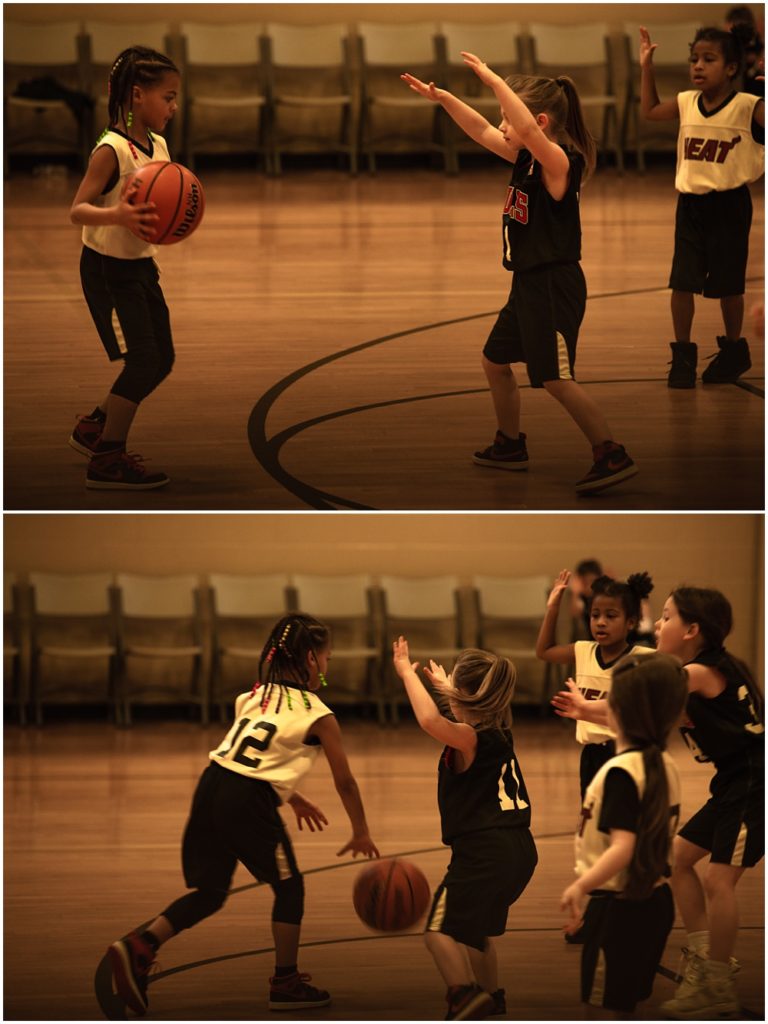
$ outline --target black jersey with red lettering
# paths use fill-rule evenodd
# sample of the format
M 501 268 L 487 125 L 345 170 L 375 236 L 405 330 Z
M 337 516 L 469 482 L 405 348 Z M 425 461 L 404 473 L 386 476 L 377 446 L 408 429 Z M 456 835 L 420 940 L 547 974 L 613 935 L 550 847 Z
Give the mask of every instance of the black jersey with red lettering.
M 503 213 L 503 266 L 510 271 L 525 271 L 553 263 L 578 262 L 581 257 L 581 234 L 579 200 L 584 161 L 581 155 L 562 146 L 568 158 L 570 169 L 566 193 L 560 201 L 555 200 L 547 190 L 542 178 L 542 166 L 528 150 L 521 149 L 514 165 Z
M 764 747 L 764 729 L 760 709 L 756 706 L 746 678 L 739 664 L 724 648 L 700 652 L 691 662 L 704 665 L 722 673 L 726 683 L 725 689 L 715 698 L 707 698 L 696 692 L 690 693 L 686 705 L 686 722 L 681 728 L 681 734 L 697 761 L 714 763 L 718 772 L 736 770 L 744 763 L 745 755 Z
M 527 791 L 515 754 L 511 732 L 491 729 L 477 731 L 477 746 L 475 759 L 467 770 L 459 772 L 455 770 L 455 749 L 445 746 L 439 763 L 438 782 L 438 804 L 441 816 L 442 840 L 445 844 L 464 834 L 490 829 L 509 827 L 529 827 L 531 814 Z

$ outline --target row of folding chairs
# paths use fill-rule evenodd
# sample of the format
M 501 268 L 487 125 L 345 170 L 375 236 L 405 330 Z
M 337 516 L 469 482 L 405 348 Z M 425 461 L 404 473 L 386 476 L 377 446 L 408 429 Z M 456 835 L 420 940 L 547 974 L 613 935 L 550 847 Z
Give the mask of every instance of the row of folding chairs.
M 21 724 L 42 724 L 45 705 L 89 704 L 106 706 L 115 724 L 129 727 L 139 704 L 186 706 L 205 725 L 213 712 L 223 721 L 231 714 L 232 700 L 256 682 L 259 660 L 273 624 L 287 612 L 302 610 L 329 624 L 333 634 L 328 703 L 352 703 L 369 708 L 381 724 L 398 722 L 400 704 L 407 703 L 391 664 L 391 641 L 401 633 L 408 637 L 413 658 L 422 663 L 432 657 L 449 670 L 461 648 L 475 646 L 497 651 L 515 661 L 519 676 L 517 700 L 546 707 L 551 687 L 551 667 L 535 658 L 535 642 L 551 581 L 546 577 L 504 578 L 478 575 L 463 585 L 456 576 L 421 578 L 357 575 L 237 575 L 221 573 L 156 576 L 103 572 L 78 574 L 31 572 L 24 580 L 6 572 L 4 580 L 4 615 L 5 701 Z
M 319 25 L 134 22 L 130 25 L 94 21 L 27 24 L 5 19 L 5 157 L 22 152 L 69 152 L 85 157 L 106 120 L 106 81 L 113 59 L 126 45 L 144 44 L 173 56 L 183 73 L 181 117 L 169 126 L 171 150 L 192 169 L 199 154 L 245 152 L 260 156 L 268 173 L 280 174 L 285 152 L 334 152 L 356 174 L 361 157 L 373 173 L 378 153 L 428 151 L 439 156 L 447 173 L 457 173 L 460 154 L 473 149 L 439 106 L 412 94 L 398 78 L 403 70 L 442 84 L 495 122 L 499 105 L 462 61 L 460 50 L 475 52 L 501 73 L 570 74 L 575 80 L 593 133 L 622 169 L 625 150 L 634 150 L 642 170 L 644 149 L 655 142 L 639 125 L 638 24 L 627 24 L 618 36 L 604 23 L 577 25 L 447 22 L 392 25 L 369 22 Z M 693 23 L 648 25 L 657 47 L 655 65 L 661 93 L 672 95 L 688 87 L 687 56 L 697 25 Z M 42 77 L 51 77 L 70 90 L 90 97 L 93 112 L 79 115 L 71 97 L 14 96 L 19 82 Z M 674 132 L 667 130 L 666 146 L 674 139 Z

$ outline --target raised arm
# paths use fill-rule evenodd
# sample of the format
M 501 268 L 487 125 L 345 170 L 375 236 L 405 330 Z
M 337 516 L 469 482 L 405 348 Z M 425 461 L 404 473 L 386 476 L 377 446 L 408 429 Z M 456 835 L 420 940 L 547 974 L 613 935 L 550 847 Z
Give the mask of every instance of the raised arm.
M 501 106 L 504 120 L 524 148 L 530 151 L 533 156 L 542 166 L 545 185 L 551 194 L 558 198 L 566 191 L 570 167 L 568 158 L 562 147 L 546 135 L 538 121 L 503 78 L 493 71 L 476 55 L 466 52 L 461 52 L 465 62 L 475 72 L 482 82 L 492 89 Z M 538 117 L 547 117 L 541 113 Z
M 417 663 L 411 663 L 407 641 L 401 636 L 393 645 L 393 661 L 396 672 L 402 680 L 419 726 L 427 733 L 442 744 L 458 749 L 471 761 L 474 757 L 477 745 L 477 735 L 474 729 L 465 723 L 453 722 L 442 715 L 416 673 Z M 437 677 L 440 671 L 439 666 L 433 664 L 432 673 Z
M 513 141 L 507 141 L 501 131 L 475 110 L 446 90 L 437 88 L 433 82 L 425 83 L 405 72 L 400 77 L 413 91 L 432 102 L 440 103 L 444 110 L 469 138 L 490 151 L 510 162 L 514 163 L 522 144 L 515 145 Z
M 639 59 L 641 75 L 640 105 L 642 114 L 645 119 L 654 121 L 673 120 L 679 116 L 677 100 L 665 101 L 660 101 L 656 87 L 653 66 L 653 54 L 658 45 L 651 42 L 649 33 L 646 28 L 640 27 Z
M 574 658 L 574 644 L 556 645 L 556 627 L 561 601 L 570 579 L 571 574 L 569 570 L 562 570 L 558 576 L 548 599 L 545 614 L 540 629 L 536 645 L 536 653 L 537 657 L 548 662 L 563 664 L 570 664 Z

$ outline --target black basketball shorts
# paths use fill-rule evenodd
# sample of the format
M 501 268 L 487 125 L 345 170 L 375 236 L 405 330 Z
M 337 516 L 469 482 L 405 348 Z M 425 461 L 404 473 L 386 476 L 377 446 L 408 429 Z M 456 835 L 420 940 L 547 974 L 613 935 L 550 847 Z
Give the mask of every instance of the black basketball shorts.
M 752 202 L 749 188 L 744 185 L 736 189 L 702 194 L 680 194 L 678 198 L 675 229 L 675 247 L 669 285 L 672 290 L 700 294 L 712 298 L 744 294 L 748 249 L 748 242 L 752 216 Z
M 185 882 L 189 888 L 228 890 L 238 861 L 258 880 L 271 885 L 300 874 L 289 838 L 278 810 L 279 800 L 269 783 L 251 779 L 212 763 L 202 773 L 195 793 L 182 844 L 182 860 Z
M 574 378 L 577 339 L 586 304 L 586 283 L 579 263 L 551 264 L 524 272 L 515 272 L 508 302 L 500 312 L 483 349 L 483 354 L 490 362 L 502 365 L 518 362 L 525 362 L 531 387 L 540 389 L 546 381 Z
M 679 835 L 691 843 L 711 852 L 711 862 L 741 867 L 753 867 L 763 858 L 765 843 L 765 798 L 763 756 L 757 756 L 747 769 L 726 780 L 719 779 L 716 774 L 711 786 L 712 797 L 680 830 Z
M 592 895 L 584 917 L 584 939 L 581 968 L 582 1002 L 616 1012 L 631 1013 L 637 1004 L 651 995 L 656 972 L 674 921 L 675 910 L 670 887 L 665 884 L 656 888 L 649 899 L 638 901 L 626 900 L 612 894 Z
M 508 909 L 522 894 L 533 874 L 538 858 L 533 838 L 527 827 L 493 829 L 460 837 L 452 843 L 452 855 L 446 875 L 434 895 L 425 931 L 443 933 L 468 946 L 484 952 L 487 937 L 502 935 L 506 928 Z

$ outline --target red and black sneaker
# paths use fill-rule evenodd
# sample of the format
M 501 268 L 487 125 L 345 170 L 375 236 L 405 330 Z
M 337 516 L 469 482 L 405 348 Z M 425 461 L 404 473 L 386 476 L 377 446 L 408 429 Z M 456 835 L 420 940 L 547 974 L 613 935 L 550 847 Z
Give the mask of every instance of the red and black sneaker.
M 483 1019 L 493 1012 L 496 1004 L 493 996 L 476 984 L 471 985 L 452 986 L 447 990 L 448 1011 L 445 1020 L 476 1020 Z
M 143 464 L 143 457 L 136 453 L 128 453 L 121 448 L 110 452 L 95 452 L 90 461 L 86 478 L 86 487 L 93 489 L 110 489 L 143 490 L 156 489 L 164 486 L 170 482 L 170 478 L 163 472 L 149 473 Z
M 498 429 L 493 442 L 487 449 L 473 453 L 473 462 L 478 465 L 507 470 L 526 470 L 528 466 L 528 455 L 526 445 L 526 433 L 520 433 L 517 439 L 510 438 Z
M 600 445 L 593 446 L 594 463 L 589 473 L 576 483 L 576 491 L 580 494 L 591 494 L 600 492 L 634 476 L 638 472 L 638 468 L 622 446 L 611 441 L 607 441 Z
M 331 1003 L 331 996 L 327 991 L 316 988 L 308 984 L 311 979 L 311 975 L 297 971 L 284 977 L 270 977 L 270 984 L 269 1009 L 275 1011 L 287 1011 L 325 1007 Z
M 107 951 L 111 966 L 116 991 L 127 1006 L 139 1015 L 144 1015 L 148 1007 L 148 1000 L 146 992 L 150 970 L 155 962 L 155 953 L 151 946 L 140 937 L 137 932 L 132 932 L 126 937 L 111 944 Z
M 88 416 L 79 416 L 72 433 L 68 440 L 69 445 L 81 454 L 89 458 L 92 456 L 101 438 L 104 426 L 104 419 L 98 419 Z
M 504 989 L 497 989 L 491 994 L 494 1004 L 494 1008 L 485 1015 L 489 1017 L 506 1017 L 507 1013 L 507 1007 Z

